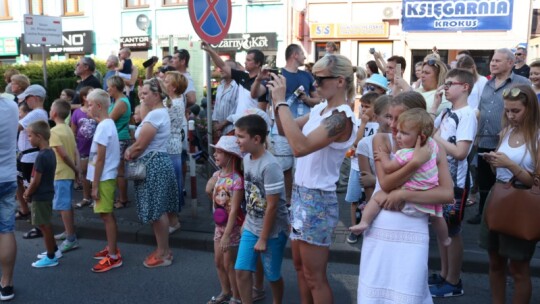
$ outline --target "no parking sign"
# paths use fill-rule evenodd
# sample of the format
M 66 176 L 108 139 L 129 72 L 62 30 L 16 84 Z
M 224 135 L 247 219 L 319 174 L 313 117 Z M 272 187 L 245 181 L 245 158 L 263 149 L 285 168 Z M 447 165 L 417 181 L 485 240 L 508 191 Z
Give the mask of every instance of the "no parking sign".
M 231 23 L 232 15 L 232 9 L 231 0 L 188 0 L 188 9 L 191 21 L 194 29 L 201 39 L 211 44 L 218 44 L 227 34 Z

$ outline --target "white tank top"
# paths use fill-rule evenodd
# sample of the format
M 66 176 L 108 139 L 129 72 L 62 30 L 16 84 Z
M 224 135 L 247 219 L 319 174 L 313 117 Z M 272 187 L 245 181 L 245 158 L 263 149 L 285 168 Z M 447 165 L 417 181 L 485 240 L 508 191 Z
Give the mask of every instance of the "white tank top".
M 347 117 L 351 119 L 353 126 L 350 138 L 344 142 L 334 142 L 327 146 L 321 149 L 302 157 L 297 158 L 297 162 L 295 176 L 295 184 L 304 187 L 311 189 L 317 189 L 327 191 L 336 191 L 336 182 L 338 182 L 340 167 L 344 159 L 346 152 L 355 140 L 358 128 L 354 114 L 349 106 L 345 104 L 341 105 L 334 109 L 331 109 L 322 115 L 321 114 L 327 106 L 326 101 L 314 106 L 310 113 L 308 121 L 304 126 L 302 132 L 306 136 L 322 124 L 324 119 L 332 115 L 334 110 L 345 113 Z
M 502 141 L 500 146 L 496 151 L 503 153 L 508 156 L 508 158 L 519 165 L 520 167 L 529 172 L 534 172 L 534 162 L 532 157 L 530 153 L 528 152 L 526 143 L 520 146 L 515 148 L 510 147 L 508 143 L 509 137 L 513 129 L 512 129 L 506 133 Z M 505 168 L 496 168 L 496 178 L 504 182 L 508 182 L 514 175 L 509 169 Z

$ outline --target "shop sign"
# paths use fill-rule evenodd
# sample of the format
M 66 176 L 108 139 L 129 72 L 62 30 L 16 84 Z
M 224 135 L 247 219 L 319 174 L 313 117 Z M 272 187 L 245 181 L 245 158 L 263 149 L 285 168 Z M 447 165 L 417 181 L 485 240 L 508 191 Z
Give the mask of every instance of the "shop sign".
M 131 49 L 132 50 L 147 50 L 152 47 L 151 46 L 151 38 L 148 36 L 130 36 L 126 37 L 120 37 L 120 47 L 122 48 L 126 47 Z
M 514 0 L 462 0 L 458 1 L 450 0 L 435 0 L 431 1 L 409 0 L 403 0 L 403 17 L 402 19 L 403 31 L 456 31 L 479 30 L 512 30 L 513 8 Z
M 327 24 L 315 23 L 310 25 L 310 37 L 313 39 L 338 38 L 387 38 L 389 35 L 389 26 L 387 22 L 376 23 L 338 24 Z
M 67 31 L 62 33 L 62 46 L 54 46 L 46 45 L 46 51 L 51 54 L 78 53 L 90 54 L 93 53 L 93 31 Z M 31 44 L 25 42 L 25 35 L 23 34 L 21 38 L 22 52 L 24 54 L 42 54 L 41 46 L 37 44 Z
M 19 51 L 17 45 L 17 39 L 19 38 L 13 37 L 7 37 L 3 38 L 0 38 L 0 56 L 15 56 L 19 55 Z
M 228 34 L 220 43 L 216 44 L 212 44 L 212 47 L 221 52 L 228 51 L 233 51 L 237 52 L 242 51 L 246 51 L 253 48 L 258 49 L 262 51 L 277 51 L 277 33 L 246 33 L 244 34 L 236 33 L 234 34 Z

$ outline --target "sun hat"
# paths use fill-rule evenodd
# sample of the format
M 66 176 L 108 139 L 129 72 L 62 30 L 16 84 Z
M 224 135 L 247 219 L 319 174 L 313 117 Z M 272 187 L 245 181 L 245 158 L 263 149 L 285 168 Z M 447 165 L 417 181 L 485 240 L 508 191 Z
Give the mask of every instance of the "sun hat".
M 34 84 L 36 85 L 31 85 L 26 88 L 24 92 L 19 95 L 18 96 L 18 100 L 23 101 L 21 100 L 25 100 L 28 96 L 37 96 L 43 98 L 47 97 L 46 96 L 46 90 L 40 85 Z
M 388 80 L 383 76 L 379 74 L 372 74 L 370 78 L 364 83 L 368 84 L 372 84 L 377 86 L 385 90 L 386 92 L 388 89 Z
M 215 145 L 211 144 L 210 146 L 217 149 L 220 149 L 226 152 L 233 154 L 238 157 L 241 158 L 243 157 L 239 147 L 235 140 L 237 140 L 236 136 L 231 136 L 225 135 L 224 137 L 223 135 Z

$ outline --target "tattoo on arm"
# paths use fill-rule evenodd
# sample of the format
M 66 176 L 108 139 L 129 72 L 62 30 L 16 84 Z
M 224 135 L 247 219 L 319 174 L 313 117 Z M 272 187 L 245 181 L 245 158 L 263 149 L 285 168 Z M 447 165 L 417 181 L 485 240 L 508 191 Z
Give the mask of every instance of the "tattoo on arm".
M 342 112 L 336 112 L 324 120 L 324 122 L 323 122 L 328 133 L 328 138 L 334 137 L 341 134 L 341 133 L 345 131 L 346 126 L 347 122 L 347 116 Z

